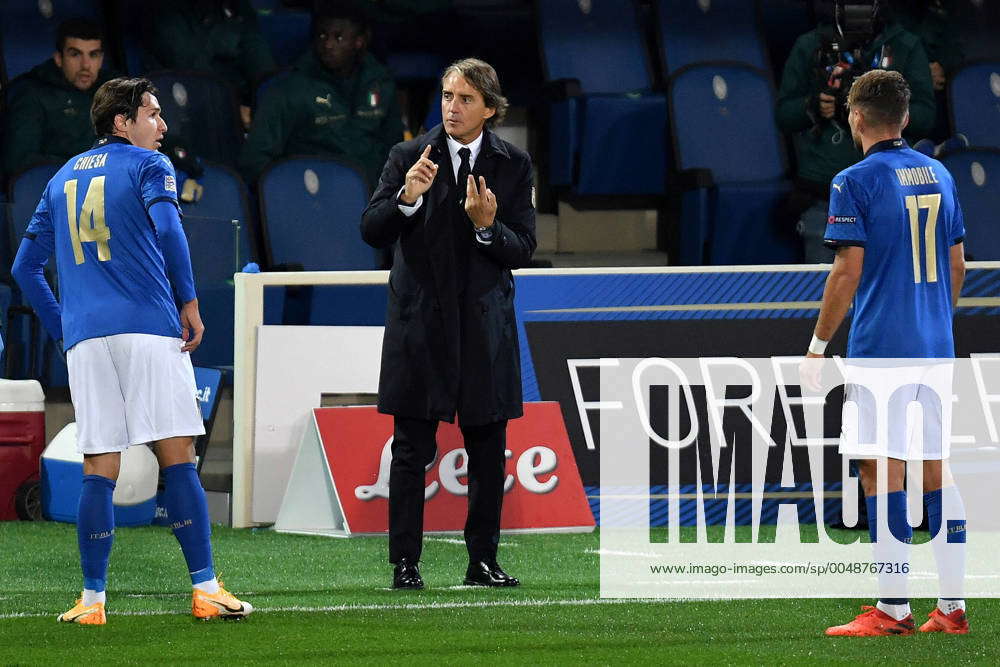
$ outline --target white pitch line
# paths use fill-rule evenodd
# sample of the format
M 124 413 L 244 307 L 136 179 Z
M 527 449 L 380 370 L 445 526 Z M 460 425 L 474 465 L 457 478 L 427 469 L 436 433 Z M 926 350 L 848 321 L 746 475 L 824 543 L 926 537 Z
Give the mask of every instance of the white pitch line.
M 601 556 L 618 556 L 644 558 L 661 558 L 666 554 L 651 552 L 643 552 L 621 551 L 606 549 L 585 549 L 584 553 L 589 554 L 593 554 Z
M 600 599 L 588 598 L 563 600 L 543 599 L 479 601 L 461 602 L 437 602 L 418 604 L 350 604 L 323 606 L 300 606 L 262 607 L 255 610 L 259 613 L 302 612 L 309 613 L 330 612 L 377 611 L 398 611 L 447 609 L 464 609 L 510 607 L 534 608 L 552 606 L 578 606 L 661 603 L 670 600 L 658 599 Z M 117 612 L 111 609 L 108 615 L 119 616 L 136 616 L 140 617 L 189 614 L 190 610 L 129 610 Z M 43 618 L 58 615 L 58 612 L 39 613 L 35 612 L 0 613 L 0 620 L 19 618 Z
M 434 542 L 452 544 L 464 546 L 466 545 L 465 539 L 448 537 L 425 537 L 423 541 L 430 542 Z M 520 545 L 516 542 L 511 542 L 503 541 L 500 546 L 504 548 L 509 547 L 516 547 Z

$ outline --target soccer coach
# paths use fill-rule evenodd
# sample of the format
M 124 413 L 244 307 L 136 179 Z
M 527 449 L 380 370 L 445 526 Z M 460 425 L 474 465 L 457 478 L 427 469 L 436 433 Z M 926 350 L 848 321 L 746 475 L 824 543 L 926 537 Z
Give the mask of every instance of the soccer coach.
M 393 247 L 378 397 L 378 411 L 394 416 L 389 508 L 389 561 L 394 564 L 393 587 L 402 590 L 424 588 L 418 567 L 422 549 L 425 467 L 435 459 L 438 422 L 459 419 L 468 461 L 468 512 L 464 533 L 469 559 L 465 585 L 516 586 L 519 580 L 506 574 L 496 561 L 504 483 L 507 420 L 522 416 L 523 410 L 512 269 L 527 265 L 536 247 L 531 160 L 525 152 L 498 137 L 490 128 L 503 119 L 507 106 L 494 67 L 477 59 L 461 59 L 442 73 L 442 123 L 416 139 L 394 145 L 360 226 L 363 239 L 374 248 Z

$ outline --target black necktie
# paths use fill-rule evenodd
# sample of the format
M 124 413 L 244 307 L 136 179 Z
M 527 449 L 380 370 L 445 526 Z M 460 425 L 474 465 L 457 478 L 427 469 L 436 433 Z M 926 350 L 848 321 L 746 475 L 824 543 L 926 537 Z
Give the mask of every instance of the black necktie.
M 458 198 L 460 204 L 464 205 L 466 195 L 467 181 L 471 172 L 470 161 L 471 152 L 469 148 L 463 147 L 458 152 L 461 160 L 456 181 Z

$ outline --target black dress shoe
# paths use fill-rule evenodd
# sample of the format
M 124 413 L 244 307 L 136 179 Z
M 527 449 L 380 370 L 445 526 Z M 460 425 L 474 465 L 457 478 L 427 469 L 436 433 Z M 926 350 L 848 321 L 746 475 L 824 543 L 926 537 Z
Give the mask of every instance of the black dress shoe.
M 468 585 L 492 587 L 513 587 L 519 585 L 519 580 L 507 574 L 499 565 L 496 561 L 477 561 L 469 564 L 463 584 Z
M 393 574 L 393 589 L 420 590 L 424 588 L 424 583 L 421 577 L 417 563 L 404 558 L 395 566 Z

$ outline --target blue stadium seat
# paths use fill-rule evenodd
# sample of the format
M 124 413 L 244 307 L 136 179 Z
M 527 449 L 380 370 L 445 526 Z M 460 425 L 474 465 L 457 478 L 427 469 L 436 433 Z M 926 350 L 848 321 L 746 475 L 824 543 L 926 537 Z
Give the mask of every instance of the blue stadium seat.
M 197 202 L 181 204 L 186 220 L 201 218 L 229 221 L 239 220 L 239 229 L 232 231 L 237 235 L 228 237 L 227 256 L 238 269 L 247 262 L 260 260 L 255 244 L 255 223 L 247 189 L 242 179 L 235 170 L 225 165 L 204 162 L 204 173 L 198 181 L 204 189 L 201 199 Z M 213 248 L 212 255 L 218 260 L 222 260 L 220 248 Z M 234 248 L 234 237 L 237 243 Z
M 311 20 L 309 12 L 285 9 L 276 9 L 269 11 L 258 11 L 257 16 L 258 25 L 262 35 L 269 45 L 276 63 L 280 66 L 294 65 L 298 58 L 307 50 L 311 48 Z
M 260 201 L 262 230 L 269 252 L 268 265 L 300 266 L 305 270 L 361 270 L 378 268 L 376 252 L 362 241 L 359 230 L 361 215 L 368 202 L 368 187 L 360 171 L 339 161 L 330 159 L 301 157 L 282 160 L 271 165 L 261 177 L 258 188 Z
M 963 212 L 966 230 L 965 245 L 966 253 L 976 260 L 993 261 L 1000 260 L 1000 221 L 997 217 L 997 212 L 1000 208 L 1000 149 L 968 149 L 945 154 L 940 159 L 954 178 Z
M 3 60 L 7 80 L 12 79 L 50 58 L 55 49 L 56 30 L 61 21 L 75 17 L 85 17 L 100 22 L 102 17 L 100 0 L 47 0 L 43 2 L 36 0 L 5 0 L 0 6 L 0 43 L 3 47 Z
M 235 164 L 243 137 L 236 94 L 226 82 L 212 74 L 190 71 L 163 70 L 148 75 L 160 92 L 158 99 L 162 109 L 162 115 L 168 126 L 168 132 L 193 154 L 206 160 L 231 165 Z
M 48 183 L 58 170 L 63 166 L 63 162 L 47 162 L 33 166 L 11 175 L 9 185 L 9 223 L 11 232 L 12 252 L 16 250 L 44 191 Z
M 395 80 L 401 82 L 424 81 L 436 81 L 449 63 L 447 58 L 435 53 L 412 51 L 400 52 L 394 51 L 387 54 L 385 64 L 392 73 Z
M 665 73 L 669 75 L 687 65 L 702 62 L 726 60 L 745 63 L 766 70 L 768 65 L 763 41 L 758 30 L 756 3 L 745 0 L 656 0 L 655 5 L 658 46 Z
M 583 195 L 658 195 L 664 193 L 666 169 L 666 99 L 653 91 L 653 80 L 635 5 L 631 1 L 582 3 L 577 0 L 539 0 L 537 5 L 539 37 L 547 80 L 554 83 L 576 81 L 576 85 L 565 85 L 563 97 L 550 105 L 549 151 L 550 155 L 549 181 L 554 186 L 570 186 L 573 193 Z
M 774 94 L 768 75 L 758 69 L 739 63 L 712 63 L 681 68 L 670 80 L 669 93 L 676 165 L 681 175 L 691 186 L 683 195 L 680 227 L 681 247 L 678 259 L 680 264 L 754 264 L 798 262 L 799 249 L 792 239 L 778 235 L 773 220 L 775 211 L 790 190 L 782 142 L 773 118 Z
M 982 62 L 966 65 L 953 74 L 949 80 L 949 99 L 954 133 L 963 133 L 969 140 L 970 145 L 976 147 L 1000 147 L 1000 62 Z
M 11 322 L 7 342 L 11 349 L 9 353 L 12 357 L 9 362 L 12 378 L 31 378 L 40 380 L 45 386 L 67 386 L 65 363 L 55 345 L 34 316 L 22 312 L 22 316 Z M 9 187 L 9 224 L 12 253 L 16 251 L 47 184 L 61 166 L 61 161 L 36 165 L 11 176 Z M 51 283 L 55 284 L 56 269 L 53 257 L 47 268 Z M 19 290 L 14 292 L 14 306 L 26 306 L 21 299 Z
M 197 202 L 182 204 L 185 231 L 188 237 L 201 314 L 206 327 L 206 334 L 201 345 L 192 355 L 193 363 L 203 366 L 228 366 L 233 364 L 234 289 L 233 274 L 249 261 L 260 261 L 253 246 L 254 226 L 246 188 L 238 174 L 227 166 L 209 163 L 205 165 L 204 174 L 199 180 L 204 189 L 203 197 Z
M 429 97 L 427 112 L 423 121 L 423 130 L 428 130 L 443 122 L 441 106 L 441 89 L 435 89 Z

